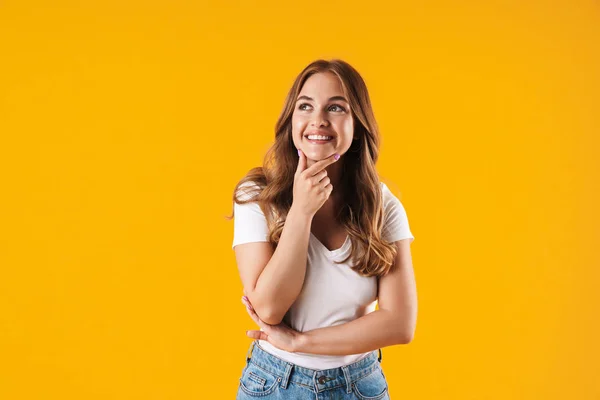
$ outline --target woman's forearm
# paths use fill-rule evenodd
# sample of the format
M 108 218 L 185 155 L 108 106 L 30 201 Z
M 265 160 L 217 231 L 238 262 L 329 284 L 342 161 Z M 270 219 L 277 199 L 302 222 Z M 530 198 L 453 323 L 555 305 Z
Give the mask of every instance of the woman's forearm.
M 247 294 L 257 313 L 261 319 L 269 324 L 279 324 L 286 313 L 298 296 L 303 286 L 306 270 L 309 238 L 311 229 L 312 217 L 297 211 L 292 204 L 288 213 L 282 233 L 277 247 L 271 258 L 260 275 L 254 288 L 250 289 Z
M 402 317 L 390 311 L 379 309 L 354 320 L 346 323 L 330 327 L 316 329 L 304 332 L 299 339 L 296 352 L 300 352 L 327 355 L 343 355 L 356 354 L 375 350 L 384 347 L 399 344 L 407 344 L 413 339 L 406 336 L 404 322 Z

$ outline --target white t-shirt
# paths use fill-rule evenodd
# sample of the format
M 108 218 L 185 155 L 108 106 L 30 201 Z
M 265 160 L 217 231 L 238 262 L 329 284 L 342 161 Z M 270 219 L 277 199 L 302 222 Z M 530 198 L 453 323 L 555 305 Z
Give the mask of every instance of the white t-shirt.
M 293 329 L 302 332 L 346 323 L 375 311 L 378 287 L 377 277 L 363 277 L 350 268 L 350 260 L 344 264 L 334 264 L 332 260 L 341 261 L 350 253 L 350 241 L 349 236 L 340 248 L 330 251 L 310 232 L 305 279 L 301 292 L 282 320 Z M 234 236 L 232 248 L 241 243 L 268 241 L 268 230 L 265 217 L 257 202 L 240 205 L 234 202 Z M 293 353 L 282 350 L 261 339 L 259 343 L 264 350 L 287 361 L 306 368 L 319 369 L 335 368 L 353 363 L 370 354 L 370 352 L 346 355 L 323 355 L 297 352 Z M 382 233 L 384 239 L 393 242 L 409 237 L 411 242 L 415 239 L 410 230 L 406 212 L 402 204 L 383 182 L 381 182 L 385 217 Z M 245 194 L 242 199 L 248 199 Z

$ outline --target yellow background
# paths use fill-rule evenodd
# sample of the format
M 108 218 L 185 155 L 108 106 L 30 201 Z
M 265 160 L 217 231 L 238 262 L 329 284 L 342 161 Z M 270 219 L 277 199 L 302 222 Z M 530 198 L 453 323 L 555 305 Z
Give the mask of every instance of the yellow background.
M 36 2 L 4 1 L 0 4 L 0 185 L 0 399 L 234 399 L 249 343 L 244 330 L 256 329 L 240 300 L 242 290 L 232 249 L 233 221 L 227 221 L 234 184 L 251 168 L 259 165 L 274 136 L 274 125 L 292 81 L 305 65 L 317 58 L 342 58 L 355 66 L 367 81 L 383 140 L 378 170 L 405 206 L 415 239 L 412 249 L 419 299 L 418 329 L 411 345 L 383 348 L 383 361 L 392 399 L 600 399 L 599 257 L 600 5 L 597 1 L 468 1 L 389 2 L 121 1 Z

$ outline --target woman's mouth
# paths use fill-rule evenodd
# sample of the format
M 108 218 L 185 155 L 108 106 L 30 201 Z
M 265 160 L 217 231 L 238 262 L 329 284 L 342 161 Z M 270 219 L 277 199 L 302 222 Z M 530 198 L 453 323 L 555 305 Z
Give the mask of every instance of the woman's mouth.
M 307 135 L 309 136 L 305 136 L 305 137 L 310 143 L 318 145 L 321 144 L 325 144 L 333 141 L 333 136 L 315 135 Z

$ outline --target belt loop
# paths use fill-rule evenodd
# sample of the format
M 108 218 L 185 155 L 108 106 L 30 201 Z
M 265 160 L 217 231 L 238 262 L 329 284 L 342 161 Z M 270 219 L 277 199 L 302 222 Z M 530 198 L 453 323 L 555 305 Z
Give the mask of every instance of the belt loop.
M 348 394 L 352 392 L 352 384 L 351 380 L 348 366 L 343 366 L 340 368 L 342 368 L 346 382 L 346 389 Z
M 246 357 L 248 362 L 250 361 L 253 350 L 254 349 L 255 341 L 252 341 L 252 342 L 247 352 L 247 356 Z
M 289 363 L 287 363 L 286 369 L 281 383 L 281 386 L 283 389 L 287 389 L 287 387 L 293 366 L 293 364 Z
M 379 355 L 378 360 L 381 364 L 382 356 L 382 351 L 380 347 L 379 350 Z

